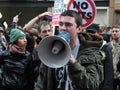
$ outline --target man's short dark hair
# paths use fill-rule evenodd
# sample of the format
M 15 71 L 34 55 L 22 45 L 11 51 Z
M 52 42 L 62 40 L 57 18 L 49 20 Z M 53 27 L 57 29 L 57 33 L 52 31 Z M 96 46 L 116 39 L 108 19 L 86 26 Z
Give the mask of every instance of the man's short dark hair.
M 41 20 L 38 24 L 38 32 L 41 32 L 41 26 L 43 25 L 44 26 L 49 25 L 50 27 L 50 23 L 44 20 L 42 22 Z
M 79 13 L 73 10 L 68 10 L 64 11 L 61 15 L 62 16 L 67 16 L 74 17 L 76 22 L 77 26 L 78 27 L 82 25 L 82 18 Z
M 113 27 L 112 25 L 112 30 L 114 28 L 118 28 L 120 31 L 120 25 L 114 25 Z

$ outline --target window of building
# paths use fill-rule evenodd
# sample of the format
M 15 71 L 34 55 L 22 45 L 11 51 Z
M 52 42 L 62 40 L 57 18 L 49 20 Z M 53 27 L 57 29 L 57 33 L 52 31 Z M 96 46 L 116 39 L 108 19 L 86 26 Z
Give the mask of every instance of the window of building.
M 115 0 L 115 3 L 120 3 L 120 0 Z

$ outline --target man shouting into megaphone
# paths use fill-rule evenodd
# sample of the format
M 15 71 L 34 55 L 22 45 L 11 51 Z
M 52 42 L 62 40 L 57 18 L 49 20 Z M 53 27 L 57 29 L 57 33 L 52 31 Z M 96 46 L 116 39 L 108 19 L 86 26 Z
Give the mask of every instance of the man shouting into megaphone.
M 98 37 L 93 36 L 87 33 L 82 32 L 82 26 L 81 28 L 82 23 L 82 19 L 79 13 L 75 11 L 71 10 L 65 10 L 61 15 L 59 23 L 59 30 L 60 32 L 64 32 L 65 31 L 69 33 L 70 37 L 69 45 L 71 49 L 70 53 L 71 55 L 72 56 L 68 57 L 69 62 L 66 64 L 60 67 L 54 68 L 52 68 L 43 63 L 40 65 L 39 74 L 37 81 L 35 84 L 35 90 L 99 90 L 100 85 L 101 87 L 101 83 L 103 80 L 103 68 L 101 60 L 102 54 L 100 53 L 102 53 L 99 48 L 101 47 L 103 41 Z M 56 58 L 56 62 L 59 58 L 61 58 L 61 62 L 63 58 L 64 59 L 64 55 L 62 55 L 63 57 L 62 57 Z M 52 58 L 47 58 L 47 57 L 49 53 L 47 53 L 44 55 L 48 60 Z M 39 57 L 42 57 L 40 54 Z M 49 39 L 48 41 L 50 41 Z M 54 56 L 56 56 L 55 54 Z

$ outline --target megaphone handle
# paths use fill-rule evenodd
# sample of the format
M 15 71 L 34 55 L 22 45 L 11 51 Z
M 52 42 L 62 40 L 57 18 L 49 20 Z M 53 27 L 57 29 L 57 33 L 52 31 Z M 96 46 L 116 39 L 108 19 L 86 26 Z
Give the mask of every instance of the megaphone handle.
M 52 49 L 52 53 L 54 54 L 58 54 L 63 47 L 63 43 L 59 41 L 55 41 L 55 42 Z

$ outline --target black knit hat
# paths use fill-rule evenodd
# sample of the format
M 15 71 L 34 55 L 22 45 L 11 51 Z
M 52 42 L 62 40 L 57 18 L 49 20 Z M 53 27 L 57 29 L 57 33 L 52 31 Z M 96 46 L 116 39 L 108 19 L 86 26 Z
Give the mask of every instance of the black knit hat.
M 95 32 L 99 32 L 99 28 L 98 24 L 93 24 L 95 23 L 92 24 L 86 28 L 86 32 L 92 31 Z

